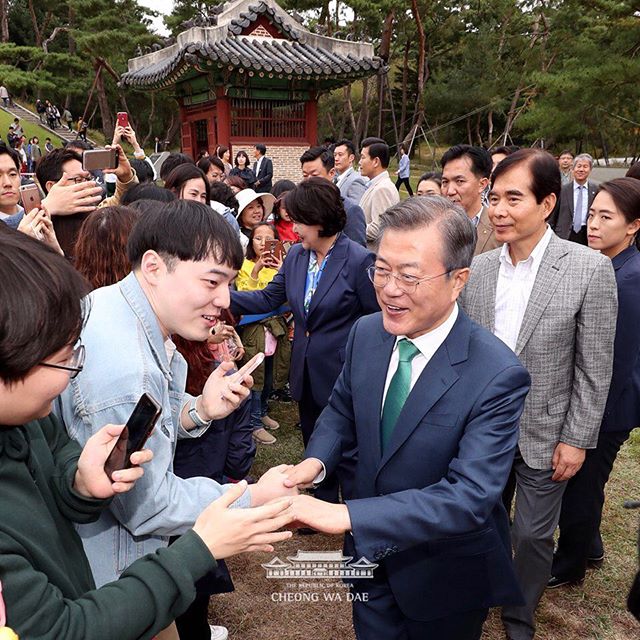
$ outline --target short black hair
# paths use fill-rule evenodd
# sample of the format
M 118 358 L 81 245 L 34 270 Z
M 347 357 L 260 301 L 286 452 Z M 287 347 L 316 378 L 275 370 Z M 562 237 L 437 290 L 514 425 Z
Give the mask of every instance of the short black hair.
M 18 172 L 20 171 L 21 167 L 21 162 L 19 154 L 12 148 L 8 146 L 2 141 L 0 141 L 0 155 L 8 155 L 11 159 L 15 165 Z
M 386 169 L 389 165 L 390 157 L 390 150 L 388 145 L 383 139 L 374 137 L 368 137 L 363 140 L 361 144 L 361 149 L 368 148 L 368 155 L 373 159 L 378 158 L 382 167 Z
M 502 154 L 506 156 L 510 155 L 514 152 L 510 147 L 506 146 L 499 146 L 491 151 L 491 156 L 498 154 Z
M 192 179 L 201 179 L 204 183 L 207 202 L 210 200 L 210 191 L 209 182 L 202 170 L 195 165 L 190 163 L 185 163 L 176 166 L 166 178 L 164 184 L 165 188 L 174 192 L 178 197 L 182 197 L 182 191 L 186 182 Z
M 342 139 L 335 143 L 334 147 L 334 151 L 339 146 L 344 146 L 348 149 L 349 154 L 356 155 L 356 151 L 355 146 L 351 140 L 344 138 L 346 139 Z
M 94 146 L 90 143 L 86 141 L 80 139 L 76 139 L 65 144 L 65 148 L 71 149 L 75 149 L 80 151 L 89 150 L 93 150 Z
M 199 202 L 188 200 L 176 200 L 159 208 L 144 212 L 130 234 L 127 248 L 128 257 L 134 269 L 139 267 L 145 251 L 153 250 L 170 260 L 175 259 L 182 261 L 202 261 L 211 256 L 221 264 L 225 264 L 236 270 L 240 270 L 243 260 L 243 251 L 236 232 L 224 219 L 209 206 Z
M 561 189 L 561 175 L 557 162 L 551 154 L 544 150 L 527 148 L 519 150 L 508 156 L 498 164 L 491 178 L 491 189 L 498 178 L 511 169 L 522 164 L 528 165 L 531 175 L 531 181 L 530 188 L 534 195 L 538 204 L 542 202 L 544 198 L 553 193 L 558 200 Z
M 294 182 L 285 178 L 280 180 L 276 181 L 271 190 L 271 194 L 277 198 L 279 198 L 282 194 L 292 190 L 296 186 Z
M 332 182 L 320 177 L 313 177 L 303 181 L 285 195 L 285 208 L 293 221 L 308 225 L 321 225 L 320 237 L 330 237 L 342 231 L 346 223 L 346 215 L 342 198 L 339 190 Z
M 326 148 L 321 146 L 316 146 L 308 149 L 300 156 L 300 161 L 301 165 L 307 162 L 312 162 L 320 158 L 323 166 L 328 171 L 334 168 L 334 157 L 332 152 Z
M 493 167 L 491 156 L 488 151 L 483 148 L 466 144 L 460 144 L 453 146 L 446 151 L 441 158 L 440 163 L 443 170 L 448 162 L 464 157 L 468 157 L 471 161 L 471 172 L 478 178 L 490 178 Z
M 266 146 L 264 144 L 260 143 L 255 145 L 255 149 L 259 151 L 263 156 L 266 154 L 267 150 Z
M 217 158 L 222 159 L 225 153 L 229 151 L 229 148 L 223 145 L 220 145 L 217 149 Z
M 73 149 L 65 148 L 58 148 L 41 157 L 36 166 L 36 176 L 44 193 L 48 193 L 46 186 L 47 182 L 58 182 L 63 176 L 63 165 L 70 160 L 76 160 L 82 163 L 82 155 Z
M 139 183 L 145 183 L 154 181 L 154 173 L 153 169 L 147 161 L 138 159 L 129 160 L 131 167 L 135 170 Z
M 127 206 L 139 200 L 152 200 L 166 203 L 174 201 L 177 197 L 172 191 L 158 186 L 153 182 L 147 182 L 135 185 L 125 192 L 121 200 L 122 206 Z
M 433 181 L 441 187 L 442 179 L 442 174 L 439 172 L 426 172 L 418 178 L 417 185 L 419 185 L 423 181 Z
M 210 156 L 201 158 L 197 163 L 196 166 L 200 169 L 206 174 L 209 170 L 212 165 L 218 168 L 224 175 L 225 169 L 223 162 L 216 156 Z
M 160 169 L 160 179 L 164 181 L 174 168 L 182 164 L 187 164 L 187 163 L 195 165 L 194 160 L 189 156 L 183 153 L 176 152 L 172 152 L 163 162 Z
M 41 362 L 66 346 L 77 342 L 88 310 L 88 301 L 84 297 L 88 290 L 88 286 L 82 277 L 65 258 L 41 242 L 4 225 L 0 225 L 0 271 L 4 275 L 0 279 L 0 308 L 4 309 L 0 317 L 0 379 L 9 384 L 22 380 Z
M 574 157 L 574 153 L 572 151 L 568 149 L 563 149 L 559 155 L 559 157 L 563 155 L 569 155 L 573 158 Z
M 217 181 L 210 185 L 210 200 L 217 202 L 233 210 L 237 215 L 239 204 L 233 191 L 228 184 L 221 181 Z

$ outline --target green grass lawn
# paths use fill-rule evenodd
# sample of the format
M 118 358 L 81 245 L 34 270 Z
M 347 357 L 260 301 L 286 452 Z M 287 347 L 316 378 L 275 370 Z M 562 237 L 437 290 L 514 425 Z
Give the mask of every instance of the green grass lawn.
M 23 128 L 27 140 L 35 136 L 39 137 L 40 146 L 42 150 L 44 147 L 45 138 L 50 137 L 52 142 L 55 147 L 62 147 L 63 143 L 62 139 L 43 128 L 37 125 L 21 120 L 21 124 Z M 0 135 L 6 143 L 8 130 L 10 125 L 13 124 L 13 116 L 4 111 L 0 110 Z

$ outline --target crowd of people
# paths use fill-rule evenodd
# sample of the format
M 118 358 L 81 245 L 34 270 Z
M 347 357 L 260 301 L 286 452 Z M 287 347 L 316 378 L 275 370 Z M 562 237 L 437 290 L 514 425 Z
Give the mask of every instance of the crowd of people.
M 307 149 L 300 157 L 300 181 L 273 180 L 274 168 L 264 144 L 234 154 L 224 145 L 197 158 L 171 152 L 156 173 L 130 127 L 116 127 L 113 142 L 119 166 L 94 174 L 82 169 L 83 140 L 35 156 L 33 167 L 41 204 L 27 211 L 20 205 L 22 158 L 19 148 L 0 144 L 0 307 L 0 468 L 6 492 L 0 510 L 0 577 L 8 624 L 23 638 L 94 638 L 226 639 L 226 628 L 208 623 L 209 597 L 234 589 L 224 558 L 240 553 L 269 550 L 293 532 L 345 534 L 345 555 L 377 563 L 373 579 L 353 581 L 353 623 L 358 639 L 479 640 L 489 607 L 500 607 L 507 639 L 532 640 L 537 606 L 545 589 L 578 583 L 606 558 L 600 531 L 605 487 L 618 452 L 640 420 L 640 298 L 640 182 L 635 173 L 597 185 L 590 179 L 593 158 L 563 151 L 558 159 L 540 149 L 450 147 L 440 159 L 441 172 L 423 173 L 412 196 L 406 148 L 401 148 L 397 184 L 389 176 L 390 148 L 382 138 L 365 138 L 358 149 L 347 139 Z M 247 483 L 257 446 L 274 446 L 280 426 L 268 413 L 272 394 L 298 402 L 304 460 L 289 460 Z M 130 467 L 107 474 L 103 466 L 141 395 L 148 394 L 159 404 L 159 420 L 145 448 L 132 455 Z M 404 184 L 411 196 L 401 202 L 398 189 Z

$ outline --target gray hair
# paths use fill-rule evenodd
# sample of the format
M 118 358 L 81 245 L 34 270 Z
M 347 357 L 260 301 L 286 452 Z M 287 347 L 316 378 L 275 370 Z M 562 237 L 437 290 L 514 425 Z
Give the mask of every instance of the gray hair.
M 447 272 L 462 268 L 468 268 L 472 260 L 476 243 L 476 230 L 462 207 L 441 196 L 415 196 L 393 206 L 386 210 L 380 217 L 379 231 L 376 242 L 378 246 L 386 230 L 410 231 L 436 225 L 441 234 L 443 241 L 442 254 L 441 258 Z
M 573 161 L 573 167 L 575 167 L 578 162 L 581 161 L 587 161 L 592 169 L 593 165 L 593 157 L 589 154 L 587 153 L 583 153 L 576 156 Z

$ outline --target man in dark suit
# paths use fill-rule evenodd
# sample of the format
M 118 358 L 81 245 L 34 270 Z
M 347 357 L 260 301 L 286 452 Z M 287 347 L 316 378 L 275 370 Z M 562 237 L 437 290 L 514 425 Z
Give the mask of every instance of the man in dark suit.
M 407 199 L 382 214 L 377 259 L 369 271 L 382 312 L 358 320 L 347 343 L 345 364 L 307 448 L 305 460 L 288 472 L 288 486 L 320 481 L 339 464 L 345 451 L 358 449 L 353 498 L 340 505 L 330 505 L 305 495 L 294 499 L 296 519 L 326 533 L 346 533 L 344 554 L 379 564 L 371 580 L 354 580 L 354 627 L 359 640 L 477 640 L 490 606 L 521 601 L 511 563 L 507 516 L 500 498 L 512 463 L 518 435 L 518 422 L 530 381 L 528 374 L 506 345 L 469 319 L 455 302 L 467 280 L 476 237 L 463 210 L 440 196 Z
M 271 159 L 266 157 L 267 147 L 263 144 L 256 144 L 254 148 L 254 157 L 256 161 L 254 164 L 254 172 L 257 179 L 252 188 L 257 192 L 262 193 L 269 193 L 272 187 L 273 171 L 273 164 Z
M 314 177 L 321 177 L 334 183 L 335 175 L 334 156 L 330 150 L 319 146 L 308 149 L 300 158 L 303 179 Z M 350 198 L 345 197 L 341 189 L 347 220 L 343 231 L 348 237 L 362 246 L 366 246 L 366 225 L 364 212 L 357 202 Z
M 598 191 L 598 184 L 589 180 L 593 165 L 593 158 L 587 153 L 576 156 L 573 162 L 573 180 L 562 186 L 559 200 L 549 220 L 549 224 L 558 237 L 587 246 L 587 221 L 589 209 Z

